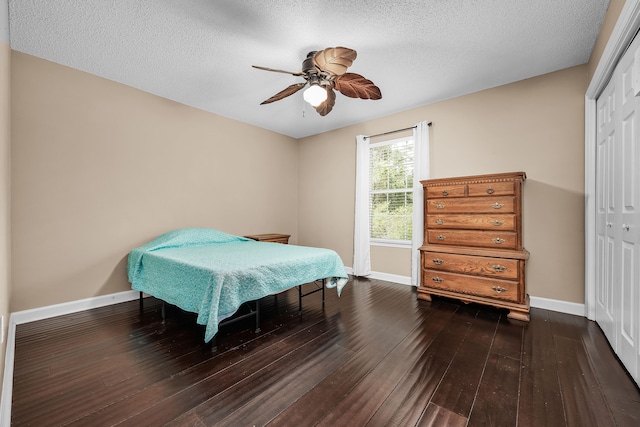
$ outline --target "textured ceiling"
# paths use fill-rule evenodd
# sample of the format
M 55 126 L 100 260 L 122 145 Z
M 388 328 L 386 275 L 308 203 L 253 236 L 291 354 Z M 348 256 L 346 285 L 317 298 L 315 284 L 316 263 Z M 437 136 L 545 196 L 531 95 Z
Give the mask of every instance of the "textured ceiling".
M 423 105 L 581 64 L 588 61 L 610 0 L 419 0 L 390 2 L 386 0 L 315 0 L 243 0 L 9 0 L 10 45 L 13 49 L 106 78 L 188 105 L 298 138 L 319 133 Z M 383 99 L 377 101 L 352 99 L 339 94 L 332 112 L 323 118 L 302 101 L 302 91 L 268 106 L 258 104 L 291 84 L 303 81 L 301 77 L 252 69 L 251 64 L 298 72 L 308 51 L 343 45 L 356 50 L 359 55 L 348 71 L 364 75 L 381 88 Z

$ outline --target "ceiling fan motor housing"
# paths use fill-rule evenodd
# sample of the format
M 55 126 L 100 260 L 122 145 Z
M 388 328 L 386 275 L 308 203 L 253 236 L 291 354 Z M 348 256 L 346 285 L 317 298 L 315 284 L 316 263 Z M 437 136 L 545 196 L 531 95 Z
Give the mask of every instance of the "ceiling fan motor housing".
M 317 52 L 318 51 L 312 51 L 307 54 L 307 58 L 303 61 L 302 66 L 302 70 L 305 74 L 313 72 L 313 73 L 317 73 L 317 69 L 314 63 L 314 58 Z

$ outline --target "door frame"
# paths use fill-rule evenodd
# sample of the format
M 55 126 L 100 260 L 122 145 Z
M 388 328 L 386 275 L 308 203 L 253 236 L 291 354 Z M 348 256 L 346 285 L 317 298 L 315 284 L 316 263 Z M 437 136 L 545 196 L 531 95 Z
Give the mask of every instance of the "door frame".
M 585 313 L 586 317 L 591 320 L 595 320 L 596 282 L 596 175 L 597 116 L 596 101 L 608 83 L 618 62 L 640 28 L 640 0 L 627 0 L 614 27 L 585 94 Z

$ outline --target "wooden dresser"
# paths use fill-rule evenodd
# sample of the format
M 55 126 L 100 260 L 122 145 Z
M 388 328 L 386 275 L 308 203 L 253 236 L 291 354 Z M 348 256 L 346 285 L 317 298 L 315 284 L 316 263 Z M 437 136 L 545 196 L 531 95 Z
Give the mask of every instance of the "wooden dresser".
M 421 249 L 421 280 L 417 298 L 430 301 L 433 294 L 509 309 L 508 318 L 529 321 L 529 300 L 525 285 L 525 263 L 530 254 L 523 248 L 522 229 L 522 186 L 526 176 L 524 172 L 517 172 L 422 181 L 424 192 L 424 243 Z

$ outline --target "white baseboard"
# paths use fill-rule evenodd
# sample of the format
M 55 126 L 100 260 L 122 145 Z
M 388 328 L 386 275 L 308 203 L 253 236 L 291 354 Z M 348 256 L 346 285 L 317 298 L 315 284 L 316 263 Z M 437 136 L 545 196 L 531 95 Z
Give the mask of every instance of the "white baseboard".
M 27 310 L 12 313 L 11 316 L 14 320 L 16 325 L 45 319 L 62 315 L 70 314 L 91 309 L 134 300 L 139 299 L 139 291 L 130 290 L 112 294 L 100 296 L 48 306 Z
M 549 299 L 547 298 L 530 296 L 530 306 L 535 308 L 539 308 L 563 313 L 568 314 L 581 316 L 585 317 L 585 304 L 574 303 L 560 300 Z
M 13 375 L 15 351 L 15 341 L 16 325 L 21 324 L 96 308 L 139 299 L 139 291 L 130 290 L 117 293 L 80 300 L 11 313 L 9 320 L 7 342 L 2 390 L 2 399 L 0 403 L 0 426 L 9 426 L 11 418 L 11 409 L 12 395 Z
M 370 272 L 372 273 L 364 277 L 371 279 L 374 279 L 388 281 L 394 283 L 406 285 L 411 285 L 411 277 L 392 274 L 380 272 Z M 346 267 L 347 274 L 353 275 L 353 269 L 350 267 Z
M 367 277 L 374 279 L 382 280 L 387 281 L 394 283 L 406 285 L 411 285 L 411 277 L 379 272 L 373 272 Z

